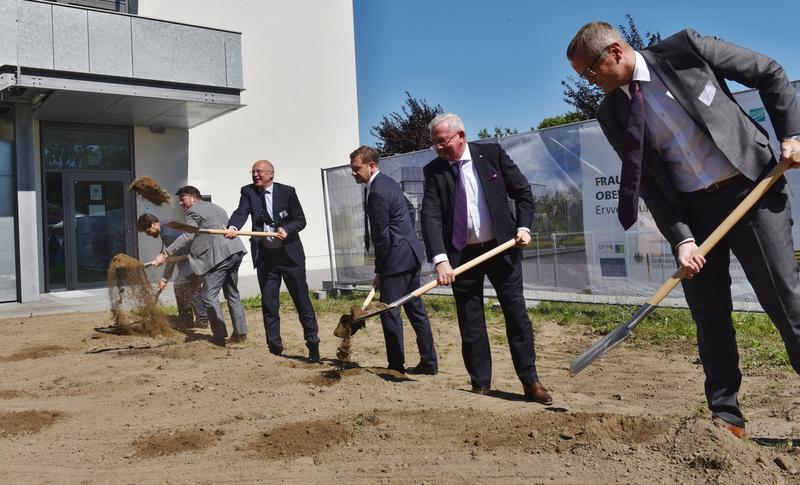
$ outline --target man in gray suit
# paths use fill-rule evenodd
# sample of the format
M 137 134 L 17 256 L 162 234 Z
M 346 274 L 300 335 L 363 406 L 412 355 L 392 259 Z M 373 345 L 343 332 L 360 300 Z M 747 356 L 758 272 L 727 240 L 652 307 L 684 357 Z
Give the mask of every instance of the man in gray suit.
M 174 293 L 178 310 L 178 327 L 184 329 L 193 328 L 208 328 L 208 318 L 206 309 L 203 302 L 203 292 L 202 287 L 203 277 L 194 273 L 187 259 L 181 261 L 166 263 L 162 276 L 158 284 L 160 292 L 164 290 L 174 271 L 177 267 L 177 276 L 174 283 Z M 169 220 L 161 221 L 151 213 L 144 213 L 137 220 L 136 227 L 139 232 L 143 232 L 154 238 L 160 238 L 162 242 L 162 251 L 184 233 L 168 226 Z M 174 256 L 188 255 L 188 247 Z
M 637 53 L 617 30 L 605 22 L 593 22 L 582 26 L 570 43 L 566 53 L 574 70 L 606 93 L 596 116 L 609 142 L 623 160 L 619 215 L 626 230 L 635 222 L 640 194 L 663 235 L 671 244 L 678 264 L 688 271 L 683 283 L 684 294 L 698 328 L 698 348 L 706 376 L 705 391 L 713 421 L 738 437 L 745 436 L 745 422 L 737 401 L 742 377 L 731 314 L 729 259 L 732 250 L 741 264 L 761 304 L 779 330 L 794 368 L 800 374 L 800 282 L 793 250 L 787 183 L 783 177 L 705 258 L 696 254 L 697 248 L 770 169 L 800 149 L 800 109 L 795 92 L 781 66 L 768 57 L 712 37 L 704 37 L 689 28 Z M 729 79 L 758 90 L 781 144 L 781 155 L 774 153 L 764 130 L 737 105 L 724 79 Z M 621 201 L 632 193 L 627 208 Z
M 239 343 L 246 340 L 247 329 L 244 312 L 238 289 L 238 269 L 246 250 L 240 239 L 227 239 L 219 235 L 184 233 L 162 251 L 155 260 L 157 266 L 166 263 L 166 258 L 189 246 L 189 264 L 195 274 L 203 275 L 204 292 L 204 303 L 207 309 L 213 335 L 212 342 L 218 345 L 224 345 L 227 331 L 223 314 L 218 299 L 221 288 L 228 304 L 233 326 L 233 332 L 228 343 Z M 176 192 L 181 206 L 187 214 L 185 223 L 202 229 L 225 229 L 228 219 L 226 211 L 213 203 L 202 200 L 199 190 L 192 186 L 184 186 Z

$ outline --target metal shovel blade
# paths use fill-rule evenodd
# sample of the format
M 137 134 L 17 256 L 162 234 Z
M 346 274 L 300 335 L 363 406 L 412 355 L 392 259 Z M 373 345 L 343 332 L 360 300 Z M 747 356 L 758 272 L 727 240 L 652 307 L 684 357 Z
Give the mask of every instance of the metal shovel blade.
M 570 362 L 570 375 L 574 376 L 621 342 L 631 335 L 633 328 L 637 325 L 655 309 L 657 305 L 645 304 L 637 310 L 630 320 L 620 325 L 596 342 L 577 357 Z

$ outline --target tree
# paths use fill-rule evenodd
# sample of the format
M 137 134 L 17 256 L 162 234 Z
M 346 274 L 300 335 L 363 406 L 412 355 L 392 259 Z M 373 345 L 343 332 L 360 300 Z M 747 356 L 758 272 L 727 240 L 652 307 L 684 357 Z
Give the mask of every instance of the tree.
M 587 119 L 595 118 L 597 108 L 604 95 L 601 89 L 591 84 L 584 79 L 569 75 L 566 80 L 562 80 L 561 84 L 564 88 L 564 101 L 573 107 Z M 630 14 L 626 14 L 627 26 L 622 25 L 618 26 L 620 32 L 629 44 L 637 51 L 661 41 L 662 37 L 658 31 L 653 33 L 646 31 L 643 39 Z M 566 113 L 563 117 L 568 117 L 569 113 Z
M 580 111 L 570 111 L 562 115 L 544 118 L 535 129 L 541 129 L 573 123 L 589 119 Z
M 490 134 L 486 128 L 479 129 L 478 134 L 479 139 L 486 139 L 491 137 L 498 138 L 514 134 L 518 134 L 517 128 L 513 128 L 494 126 L 494 135 Z
M 401 109 L 401 113 L 393 112 L 383 117 L 380 123 L 370 129 L 370 133 L 377 138 L 376 148 L 381 156 L 387 156 L 402 153 L 406 153 L 429 148 L 431 144 L 430 135 L 427 124 L 437 115 L 444 113 L 442 107 L 438 105 L 431 107 L 425 99 L 415 99 L 407 90 L 405 105 Z

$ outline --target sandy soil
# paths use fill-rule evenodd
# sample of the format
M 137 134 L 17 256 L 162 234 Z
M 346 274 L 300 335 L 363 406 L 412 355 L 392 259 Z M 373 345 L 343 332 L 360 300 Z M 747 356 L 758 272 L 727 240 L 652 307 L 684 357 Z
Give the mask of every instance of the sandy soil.
M 360 366 L 338 372 L 332 363 L 339 340 L 331 335 L 340 315 L 320 315 L 323 365 L 308 365 L 296 314 L 286 311 L 283 323 L 285 354 L 279 358 L 267 352 L 259 313 L 249 312 L 250 341 L 236 347 L 218 348 L 203 339 L 208 332 L 165 338 L 108 335 L 93 330 L 111 323 L 109 313 L 63 315 L 0 320 L 4 342 L 0 356 L 0 477 L 7 483 L 481 483 L 797 483 L 800 479 L 800 441 L 790 439 L 800 436 L 800 400 L 796 375 L 782 371 L 747 372 L 742 397 L 752 440 L 742 441 L 711 425 L 702 395 L 702 374 L 694 353 L 622 346 L 575 378 L 568 377 L 568 361 L 598 337 L 581 329 L 536 321 L 539 373 L 556 400 L 550 407 L 524 402 L 511 363 L 501 327 L 491 327 L 494 368 L 493 396 L 473 395 L 463 368 L 455 321 L 433 320 L 434 333 L 440 357 L 440 373 L 435 376 L 403 376 L 387 370 L 380 326 L 374 319 L 352 341 L 352 357 Z M 413 366 L 418 360 L 411 331 L 407 327 L 407 366 Z

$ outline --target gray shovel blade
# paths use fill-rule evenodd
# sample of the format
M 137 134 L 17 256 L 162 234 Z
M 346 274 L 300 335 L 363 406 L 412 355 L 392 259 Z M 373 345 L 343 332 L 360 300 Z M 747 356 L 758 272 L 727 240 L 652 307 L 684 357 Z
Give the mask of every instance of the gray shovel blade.
M 570 362 L 570 376 L 576 375 L 600 357 L 631 335 L 633 329 L 656 308 L 656 305 L 652 305 L 648 303 L 640 307 L 630 320 L 620 325 L 596 342 L 577 357 Z

